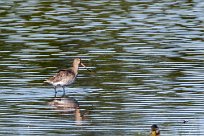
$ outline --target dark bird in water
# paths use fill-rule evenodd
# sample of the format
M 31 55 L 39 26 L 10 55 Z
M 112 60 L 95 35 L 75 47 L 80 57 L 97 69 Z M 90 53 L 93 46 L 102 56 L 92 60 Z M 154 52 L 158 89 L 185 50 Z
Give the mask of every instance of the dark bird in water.
M 188 123 L 188 120 L 183 120 L 182 124 L 183 123 L 184 124 Z
M 160 136 L 160 132 L 159 127 L 155 124 L 154 123 L 151 127 L 151 129 L 150 136 Z

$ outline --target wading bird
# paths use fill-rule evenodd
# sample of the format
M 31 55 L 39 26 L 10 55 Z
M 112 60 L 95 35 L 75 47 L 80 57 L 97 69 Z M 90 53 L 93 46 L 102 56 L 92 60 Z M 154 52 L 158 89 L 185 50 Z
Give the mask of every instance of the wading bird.
M 73 66 L 71 68 L 67 69 L 65 69 L 59 70 L 57 74 L 44 81 L 45 83 L 49 83 L 49 84 L 53 85 L 55 91 L 55 95 L 57 94 L 57 90 L 56 89 L 58 86 L 63 88 L 64 95 L 65 93 L 65 86 L 72 84 L 75 80 L 77 76 L 78 72 L 79 65 L 83 66 L 84 67 L 88 70 L 84 64 L 82 63 L 80 58 L 75 58 L 73 62 Z

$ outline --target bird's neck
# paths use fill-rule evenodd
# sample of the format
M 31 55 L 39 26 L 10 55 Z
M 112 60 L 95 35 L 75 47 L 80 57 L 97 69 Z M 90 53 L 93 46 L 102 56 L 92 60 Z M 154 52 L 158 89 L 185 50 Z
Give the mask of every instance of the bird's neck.
M 74 65 L 72 68 L 72 69 L 74 72 L 76 76 L 78 74 L 78 70 L 79 66 L 78 65 Z

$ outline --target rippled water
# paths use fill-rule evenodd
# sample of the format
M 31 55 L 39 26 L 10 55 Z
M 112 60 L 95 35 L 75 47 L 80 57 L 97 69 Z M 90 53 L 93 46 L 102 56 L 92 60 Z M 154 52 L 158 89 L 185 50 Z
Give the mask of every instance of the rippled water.
M 204 5 L 203 0 L 189 0 L 181 1 L 171 0 L 167 1 L 163 0 L 159 1 L 149 0 L 136 2 L 132 0 L 110 1 L 105 0 L 95 1 L 85 1 L 55 0 L 51 1 L 47 0 L 2 0 L 0 4 L 0 77 L 0 102 L 1 106 L 0 113 L 0 134 L 5 135 L 94 135 L 133 135 L 144 136 L 148 135 L 152 124 L 157 124 L 160 128 L 162 136 L 187 136 L 204 135 L 204 88 L 204 39 L 203 21 Z M 54 99 L 54 90 L 51 86 L 43 84 L 43 80 L 53 75 L 58 69 L 70 67 L 74 57 L 81 57 L 83 61 L 93 72 L 89 72 L 80 67 L 78 78 L 75 83 L 66 88 L 66 96 L 61 96 L 63 89 L 59 88 L 58 96 Z M 76 111 L 66 107 L 73 106 L 79 105 Z

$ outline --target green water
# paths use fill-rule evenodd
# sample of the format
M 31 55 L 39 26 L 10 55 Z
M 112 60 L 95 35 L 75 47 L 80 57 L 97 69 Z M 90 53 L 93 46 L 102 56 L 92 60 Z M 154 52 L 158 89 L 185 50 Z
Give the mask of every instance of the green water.
M 92 136 L 96 135 L 119 136 L 144 136 L 148 135 L 152 124 L 157 124 L 160 128 L 162 136 L 204 136 L 204 99 L 203 95 L 204 63 L 204 43 L 203 20 L 204 4 L 203 0 L 169 1 L 162 0 L 158 2 L 153 0 L 139 1 L 128 0 L 112 1 L 103 0 L 97 1 L 87 1 L 55 0 L 51 1 L 47 0 L 2 0 L 0 4 L 0 103 L 0 135 L 71 135 Z M 66 88 L 66 96 L 71 98 L 78 102 L 83 119 L 77 120 L 74 113 L 64 111 L 55 105 L 48 104 L 55 99 L 53 87 L 43 83 L 44 80 L 53 75 L 60 69 L 70 67 L 74 58 L 81 57 L 84 64 L 93 72 L 89 72 L 80 67 L 78 77 L 75 83 Z M 58 98 L 62 97 L 62 89 L 58 88 Z M 183 124 L 184 119 L 189 122 Z

